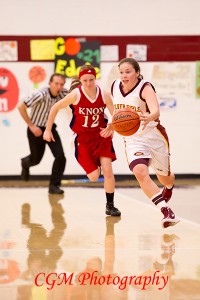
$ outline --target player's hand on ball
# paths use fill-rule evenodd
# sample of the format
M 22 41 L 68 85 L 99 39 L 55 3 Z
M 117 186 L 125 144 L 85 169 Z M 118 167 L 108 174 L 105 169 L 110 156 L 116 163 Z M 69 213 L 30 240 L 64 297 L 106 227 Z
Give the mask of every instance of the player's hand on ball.
M 147 125 L 151 120 L 150 118 L 150 114 L 147 112 L 140 111 L 139 113 L 138 111 L 138 113 L 140 117 L 141 127 L 143 131 Z

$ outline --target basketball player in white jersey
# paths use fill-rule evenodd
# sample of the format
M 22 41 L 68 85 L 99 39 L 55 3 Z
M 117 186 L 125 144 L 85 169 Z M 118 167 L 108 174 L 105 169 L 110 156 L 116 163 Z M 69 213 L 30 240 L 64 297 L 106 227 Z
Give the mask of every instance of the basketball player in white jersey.
M 167 134 L 164 127 L 160 124 L 159 115 L 160 117 L 159 105 L 153 85 L 149 82 L 145 81 L 140 73 L 140 67 L 137 61 L 131 58 L 123 58 L 118 65 L 121 78 L 113 82 L 111 89 L 115 111 L 125 108 L 130 108 L 139 113 L 141 122 L 139 130 L 134 134 L 130 136 L 124 136 L 125 151 L 129 167 L 138 181 L 143 191 L 146 195 L 154 204 L 160 208 L 164 216 L 161 222 L 164 228 L 177 224 L 179 220 L 167 204 L 171 197 L 174 184 L 175 177 L 170 168 L 170 163 L 169 142 Z M 149 169 L 150 165 L 154 169 L 159 181 L 164 187 L 162 193 L 149 174 Z M 109 125 L 108 128 L 103 130 L 101 134 L 105 137 L 110 134 Z

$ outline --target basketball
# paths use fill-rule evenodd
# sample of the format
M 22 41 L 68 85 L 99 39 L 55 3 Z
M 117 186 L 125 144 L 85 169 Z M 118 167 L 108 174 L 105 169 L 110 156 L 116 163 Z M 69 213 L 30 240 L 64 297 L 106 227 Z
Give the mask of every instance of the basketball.
M 136 133 L 140 126 L 140 119 L 138 113 L 128 108 L 126 108 L 116 112 L 113 116 L 112 121 L 113 129 L 119 134 L 125 136 L 129 136 L 134 134 L 135 133 Z

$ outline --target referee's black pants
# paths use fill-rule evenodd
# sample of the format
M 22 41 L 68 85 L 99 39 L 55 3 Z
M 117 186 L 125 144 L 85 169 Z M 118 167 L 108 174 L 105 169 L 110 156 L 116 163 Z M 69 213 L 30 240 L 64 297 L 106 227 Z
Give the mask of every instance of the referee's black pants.
M 37 137 L 31 132 L 29 128 L 27 130 L 27 134 L 29 143 L 30 151 L 30 155 L 26 156 L 27 157 L 22 158 L 22 164 L 25 168 L 29 168 L 38 164 L 39 164 L 44 154 L 46 144 L 48 145 L 55 159 L 54 160 L 52 168 L 52 172 L 50 177 L 50 181 L 49 185 L 51 185 L 60 186 L 64 171 L 66 163 L 66 160 L 60 137 L 56 129 L 56 125 L 54 124 L 52 128 L 52 133 L 54 137 L 55 141 L 48 142 L 44 140 L 43 139 L 43 135 Z M 45 131 L 45 127 L 40 127 L 40 128 L 43 132 Z

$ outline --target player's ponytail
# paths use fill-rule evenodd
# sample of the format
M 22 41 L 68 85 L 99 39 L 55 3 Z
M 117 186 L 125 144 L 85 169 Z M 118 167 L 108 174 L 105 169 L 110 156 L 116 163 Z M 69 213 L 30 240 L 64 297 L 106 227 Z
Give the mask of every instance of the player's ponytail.
M 78 77 L 73 77 L 71 81 L 69 92 L 70 92 L 76 88 L 77 87 L 81 85 L 81 83 Z

